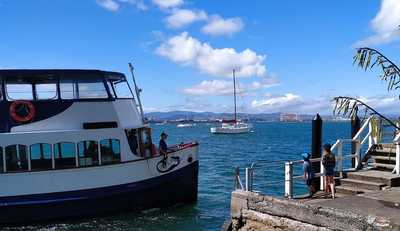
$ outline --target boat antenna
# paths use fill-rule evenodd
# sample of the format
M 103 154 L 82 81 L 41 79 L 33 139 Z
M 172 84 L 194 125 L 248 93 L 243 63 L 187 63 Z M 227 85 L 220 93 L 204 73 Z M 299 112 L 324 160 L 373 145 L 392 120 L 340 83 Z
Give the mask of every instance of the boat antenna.
M 133 63 L 128 63 L 131 74 L 133 81 L 135 89 L 136 96 L 138 101 L 138 105 L 136 105 L 139 109 L 141 115 L 142 121 L 144 124 L 145 122 L 144 114 L 141 102 L 140 94 L 142 90 L 143 89 L 138 88 L 137 84 L 136 83 L 134 72 L 134 68 L 132 64 Z
M 236 106 L 237 108 L 236 103 L 236 80 L 235 73 L 235 69 L 233 69 L 233 83 L 234 87 L 233 85 L 234 89 L 234 118 L 236 124 L 237 122 L 237 111 Z

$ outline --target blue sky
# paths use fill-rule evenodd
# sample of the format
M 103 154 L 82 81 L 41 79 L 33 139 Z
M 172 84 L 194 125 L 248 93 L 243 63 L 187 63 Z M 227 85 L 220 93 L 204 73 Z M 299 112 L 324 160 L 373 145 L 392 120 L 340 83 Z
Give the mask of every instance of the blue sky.
M 144 89 L 142 99 L 146 111 L 186 110 L 223 112 L 232 110 L 232 93 L 231 68 L 238 69 L 241 110 L 252 113 L 261 112 L 276 112 L 327 113 L 331 110 L 329 101 L 333 96 L 342 95 L 356 96 L 385 112 L 393 112 L 399 101 L 395 92 L 387 92 L 386 85 L 378 79 L 379 70 L 365 72 L 351 65 L 356 46 L 370 46 L 378 49 L 399 64 L 400 36 L 396 25 L 400 25 L 400 1 L 394 0 L 352 0 L 322 1 L 318 0 L 298 1 L 282 0 L 276 1 L 180 0 L 90 0 L 74 1 L 60 0 L 56 1 L 44 0 L 0 0 L 0 27 L 0 68 L 90 68 L 119 71 L 128 74 L 127 62 L 133 62 L 140 87 Z

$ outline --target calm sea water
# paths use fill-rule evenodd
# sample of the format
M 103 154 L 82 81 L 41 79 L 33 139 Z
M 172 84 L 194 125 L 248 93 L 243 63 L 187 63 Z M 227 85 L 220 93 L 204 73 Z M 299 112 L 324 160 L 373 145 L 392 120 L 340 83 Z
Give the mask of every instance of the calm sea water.
M 8 228 L 8 230 L 144 230 L 148 231 L 165 230 L 219 230 L 220 226 L 229 215 L 230 203 L 230 194 L 233 189 L 234 179 L 234 166 L 245 167 L 256 161 L 263 160 L 255 168 L 255 189 L 272 195 L 283 196 L 283 163 L 273 164 L 268 164 L 269 161 L 300 159 L 300 153 L 310 150 L 311 134 L 311 122 L 297 123 L 272 123 L 254 123 L 254 131 L 248 134 L 232 135 L 212 135 L 209 131 L 211 124 L 199 124 L 195 127 L 187 128 L 178 128 L 172 124 L 158 126 L 153 124 L 154 134 L 154 140 L 158 140 L 159 135 L 163 130 L 169 134 L 168 143 L 171 144 L 195 140 L 200 143 L 200 151 L 199 194 L 197 203 L 185 205 L 179 205 L 166 209 L 154 209 L 136 213 L 123 214 L 102 218 L 91 219 L 40 226 L 30 226 L 15 228 Z M 350 125 L 348 121 L 338 123 L 324 123 L 323 138 L 324 142 L 333 142 L 340 138 L 348 138 L 350 134 Z M 296 182 L 295 187 L 295 193 L 305 193 L 303 182 Z M 300 173 L 300 166 L 296 166 L 296 174 Z

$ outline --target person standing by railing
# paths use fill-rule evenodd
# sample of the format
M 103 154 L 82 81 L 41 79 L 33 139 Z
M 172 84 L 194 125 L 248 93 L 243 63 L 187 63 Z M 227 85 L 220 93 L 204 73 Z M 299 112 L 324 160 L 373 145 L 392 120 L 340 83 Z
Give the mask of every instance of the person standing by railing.
M 334 155 L 331 151 L 331 147 L 333 147 L 329 144 L 325 144 L 323 147 L 323 151 L 322 164 L 324 167 L 324 176 L 325 188 L 325 192 L 333 194 L 332 195 L 333 200 L 335 197 L 335 185 L 334 176 L 335 172 L 334 171 L 336 164 L 336 160 Z
M 304 153 L 302 154 L 303 160 L 303 171 L 304 173 L 303 178 L 305 181 L 309 191 L 309 196 L 307 197 L 312 197 L 316 191 L 314 186 L 313 183 L 314 174 L 310 160 L 311 154 L 309 153 Z

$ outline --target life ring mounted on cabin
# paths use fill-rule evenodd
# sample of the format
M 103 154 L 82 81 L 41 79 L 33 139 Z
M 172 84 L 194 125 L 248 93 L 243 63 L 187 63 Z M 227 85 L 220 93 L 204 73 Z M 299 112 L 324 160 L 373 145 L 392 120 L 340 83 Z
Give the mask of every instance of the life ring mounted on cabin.
M 36 114 L 36 110 L 34 106 L 31 102 L 19 100 L 20 101 L 15 101 L 11 103 L 10 108 L 10 115 L 13 120 L 18 123 L 23 123 L 27 122 L 32 121 Z

